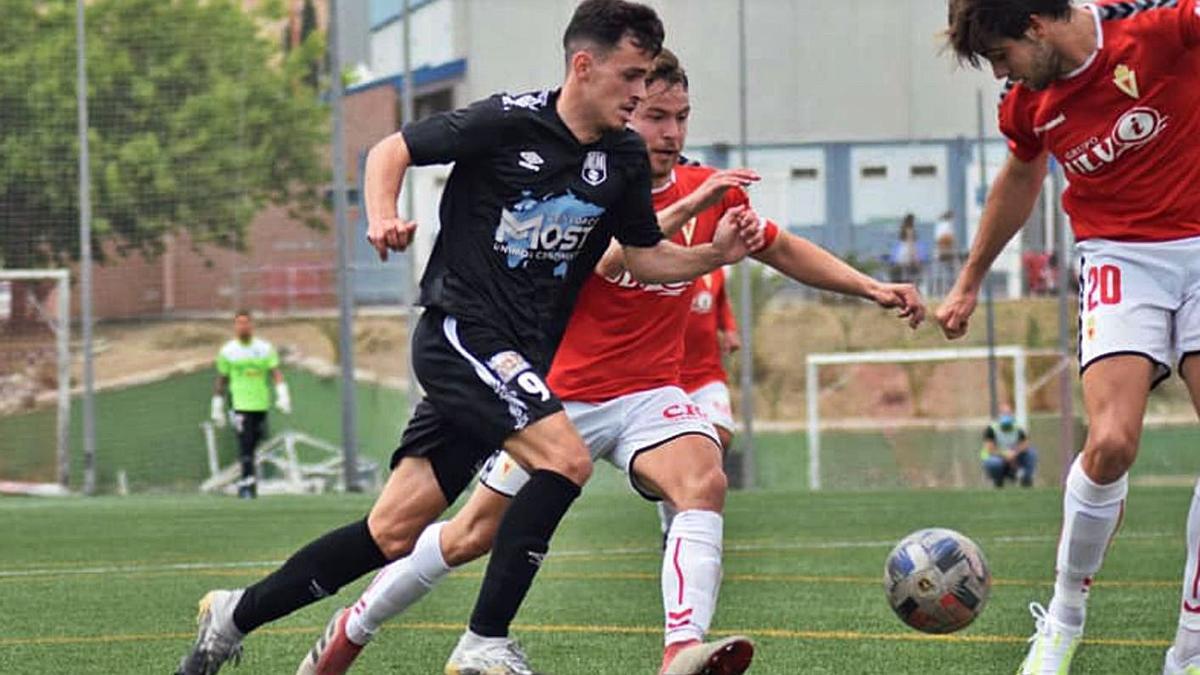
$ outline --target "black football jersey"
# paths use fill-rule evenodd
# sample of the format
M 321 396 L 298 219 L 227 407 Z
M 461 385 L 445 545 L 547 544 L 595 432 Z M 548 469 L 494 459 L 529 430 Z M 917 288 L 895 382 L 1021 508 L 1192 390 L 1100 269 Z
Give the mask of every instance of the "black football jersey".
M 441 227 L 421 283 L 421 305 L 439 308 L 455 317 L 494 326 L 547 367 L 563 331 L 578 290 L 615 236 L 621 244 L 649 248 L 663 239 L 652 206 L 648 157 L 644 142 L 633 130 L 608 131 L 596 143 L 580 144 L 554 109 L 559 92 L 548 90 L 517 95 L 498 94 L 456 111 L 437 115 L 406 125 L 402 132 L 415 165 L 455 162 L 440 202 Z

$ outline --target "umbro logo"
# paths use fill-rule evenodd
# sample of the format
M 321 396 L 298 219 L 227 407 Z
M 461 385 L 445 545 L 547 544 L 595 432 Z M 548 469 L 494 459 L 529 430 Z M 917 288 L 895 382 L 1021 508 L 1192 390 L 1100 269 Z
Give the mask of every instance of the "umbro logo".
M 545 552 L 527 551 L 528 558 L 530 563 L 537 567 L 541 567 L 547 555 Z
M 531 151 L 521 151 L 519 155 L 518 165 L 531 171 L 536 172 L 540 172 L 541 168 L 544 163 L 543 159 L 537 152 Z

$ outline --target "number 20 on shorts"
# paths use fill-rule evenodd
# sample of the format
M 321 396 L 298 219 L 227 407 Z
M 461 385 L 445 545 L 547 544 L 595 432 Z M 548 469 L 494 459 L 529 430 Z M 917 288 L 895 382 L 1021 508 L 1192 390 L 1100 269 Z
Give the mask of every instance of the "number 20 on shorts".
M 1120 303 L 1122 298 L 1121 285 L 1121 271 L 1119 267 L 1109 264 L 1090 266 L 1087 271 L 1087 291 L 1086 296 L 1087 310 L 1092 311 L 1100 305 L 1115 305 Z

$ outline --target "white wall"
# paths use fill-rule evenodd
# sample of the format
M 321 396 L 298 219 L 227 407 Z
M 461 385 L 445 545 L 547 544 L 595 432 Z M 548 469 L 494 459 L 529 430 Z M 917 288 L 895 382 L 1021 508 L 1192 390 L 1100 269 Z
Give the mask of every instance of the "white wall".
M 752 202 L 759 213 L 784 225 L 794 224 L 803 225 L 822 223 L 826 221 L 826 185 L 828 178 L 825 165 L 824 151 L 819 148 L 799 148 L 795 149 L 757 149 L 748 153 L 748 164 L 762 175 L 762 181 L 751 189 Z M 815 178 L 792 175 L 795 169 L 816 170 Z
M 940 32 L 945 28 L 945 3 L 941 0 L 746 0 L 748 36 L 748 97 L 750 142 L 761 143 L 945 138 L 976 135 L 975 89 L 984 87 L 988 133 L 995 135 L 994 104 L 1000 86 L 987 74 L 959 68 L 951 56 L 941 53 Z M 519 90 L 558 85 L 564 73 L 560 38 L 576 3 L 566 0 L 458 0 L 468 59 L 466 98 L 475 99 L 503 89 Z M 736 3 L 731 0 L 648 0 L 660 11 L 667 29 L 667 45 L 679 54 L 690 74 L 695 110 L 692 127 L 693 143 L 737 142 L 738 88 Z
M 420 7 L 412 14 L 411 31 L 413 42 L 412 67 L 416 69 L 425 66 L 437 65 L 458 59 L 464 55 L 461 50 L 459 28 L 455 21 L 455 8 L 452 0 L 440 0 Z M 370 66 L 374 77 L 381 78 L 403 73 L 403 21 L 395 21 L 370 35 Z
M 891 227 L 906 213 L 914 213 L 919 221 L 935 221 L 949 206 L 946 148 L 939 145 L 915 145 L 911 146 L 860 146 L 851 148 L 851 171 L 852 219 L 854 223 L 887 222 Z M 875 177 L 864 177 L 864 169 L 884 168 L 887 176 Z M 935 173 L 930 176 L 913 174 L 916 167 L 932 167 Z

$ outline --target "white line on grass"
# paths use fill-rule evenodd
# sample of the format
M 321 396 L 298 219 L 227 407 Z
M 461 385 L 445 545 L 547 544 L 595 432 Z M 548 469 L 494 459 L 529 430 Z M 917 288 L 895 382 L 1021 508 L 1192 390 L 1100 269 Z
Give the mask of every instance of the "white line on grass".
M 133 574 L 154 572 L 193 571 L 252 568 L 269 568 L 281 565 L 283 560 L 264 560 L 258 561 L 203 562 L 136 565 L 115 565 L 69 568 L 44 568 L 0 570 L 0 579 L 30 577 L 80 575 Z M 746 551 L 827 550 L 873 548 L 891 548 L 896 542 L 889 540 L 846 540 L 819 542 L 731 542 L 726 544 L 725 550 L 736 552 Z M 562 559 L 607 556 L 659 554 L 661 549 L 654 547 L 628 547 L 623 548 L 566 550 L 552 552 L 550 557 Z M 1057 541 L 1057 535 L 1013 535 L 981 538 L 982 543 L 1031 543 Z M 1177 532 L 1147 532 L 1119 534 L 1119 539 L 1152 539 L 1175 538 L 1179 536 Z

